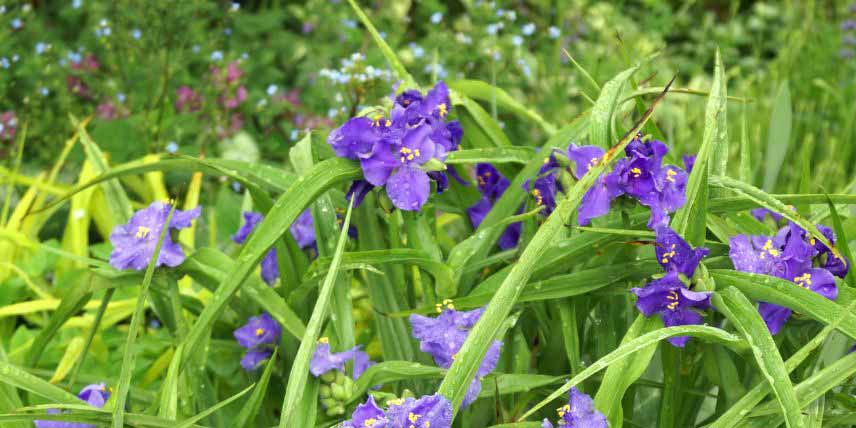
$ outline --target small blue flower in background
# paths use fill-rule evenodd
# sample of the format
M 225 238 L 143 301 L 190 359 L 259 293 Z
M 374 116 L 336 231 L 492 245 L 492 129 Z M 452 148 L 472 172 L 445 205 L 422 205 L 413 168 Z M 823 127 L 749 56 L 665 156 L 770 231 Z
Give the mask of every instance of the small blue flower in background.
M 121 270 L 129 269 L 138 270 L 146 269 L 154 253 L 156 245 L 169 213 L 171 205 L 161 202 L 154 202 L 149 207 L 136 211 L 127 224 L 116 226 L 111 233 L 110 238 L 113 248 L 110 258 L 110 264 L 115 268 Z M 165 266 L 174 267 L 182 263 L 185 257 L 181 246 L 173 241 L 169 232 L 173 230 L 180 230 L 191 226 L 193 220 L 198 217 L 201 211 L 200 206 L 188 211 L 175 210 L 168 226 L 170 230 L 166 234 L 155 266 Z
M 439 24 L 442 20 L 444 15 L 440 12 L 436 12 L 431 15 L 430 20 L 432 24 Z
M 1 59 L 0 57 L 0 67 L 7 69 L 10 67 L 10 63 L 8 59 L 6 57 L 2 57 Z
M 493 24 L 490 24 L 485 27 L 487 34 L 492 35 L 490 36 L 495 36 L 501 28 L 500 24 L 496 24 L 492 23 Z
M 514 35 L 512 38 L 512 44 L 519 47 L 520 46 L 523 44 L 523 39 L 522 37 L 518 35 Z
M 460 349 L 466 340 L 469 332 L 484 312 L 484 308 L 467 311 L 456 311 L 451 300 L 446 300 L 441 304 L 437 304 L 438 317 L 432 318 L 416 314 L 410 315 L 409 319 L 413 332 L 413 337 L 420 341 L 420 350 L 431 355 L 437 365 L 442 368 L 449 368 Z M 462 407 L 466 407 L 477 398 L 481 390 L 481 379 L 494 370 L 499 359 L 502 342 L 495 340 L 489 348 L 463 401 Z
M 35 50 L 36 54 L 42 54 L 46 50 L 48 46 L 46 43 L 42 42 L 38 42 L 35 46 Z
M 42 87 L 40 90 L 40 94 L 43 96 L 48 96 L 49 94 L 49 89 L 45 87 Z
M 14 18 L 10 23 L 11 27 L 13 30 L 17 30 L 21 28 L 23 24 L 20 18 Z
M 569 392 L 568 403 L 556 410 L 559 416 L 558 425 L 559 428 L 608 428 L 608 424 L 604 415 L 595 408 L 591 397 L 579 391 L 576 387 L 572 387 Z M 554 428 L 554 425 L 547 419 L 543 419 L 542 428 Z
M 353 368 L 352 379 L 356 380 L 367 369 L 374 364 L 369 358 L 367 354 L 361 350 L 361 346 L 357 346 L 349 350 L 337 353 L 331 353 L 329 340 L 323 336 L 319 340 L 312 358 L 310 362 L 310 372 L 314 377 L 319 377 L 332 370 L 336 370 L 344 373 L 345 369 L 345 365 L 347 361 L 353 361 Z
M 167 145 L 165 150 L 169 153 L 174 153 L 178 152 L 179 148 L 179 145 L 174 141 L 170 141 Z
M 423 57 L 425 52 L 423 48 L 417 44 L 411 41 L 408 45 L 414 57 L 418 59 Z
M 834 276 L 845 277 L 849 269 L 849 261 L 811 236 L 804 229 L 791 222 L 779 230 L 775 236 L 758 236 L 736 235 L 729 240 L 729 255 L 736 270 L 746 272 L 774 276 L 792 282 L 801 287 L 812 291 L 831 300 L 836 300 L 839 294 Z M 759 312 L 766 323 L 771 334 L 777 334 L 793 313 L 791 309 L 762 301 L 759 305 Z M 835 236 L 831 229 L 818 224 L 818 229 L 834 246 Z
M 212 52 L 211 56 L 211 60 L 214 61 L 219 61 L 223 59 L 223 55 L 222 51 L 218 51 L 220 50 Z
M 81 0 L 72 0 L 72 7 L 75 9 L 79 9 L 81 6 L 82 8 L 83 1 Z
M 273 84 L 270 84 L 266 89 L 266 93 L 270 96 L 272 96 L 276 94 L 278 90 L 278 89 L 277 85 Z
M 230 11 L 235 12 L 239 10 L 241 6 L 240 3 L 236 2 L 232 2 L 230 6 Z
M 649 283 L 643 288 L 635 288 L 631 290 L 637 297 L 637 309 L 647 317 L 658 313 L 667 327 L 684 325 L 701 324 L 703 320 L 702 315 L 695 311 L 710 309 L 710 293 L 693 291 L 687 288 L 680 276 L 691 279 L 702 258 L 708 254 L 709 250 L 705 248 L 694 249 L 675 232 L 667 226 L 660 226 L 656 229 L 655 252 L 658 262 L 666 272 L 665 276 Z M 668 338 L 670 344 L 683 348 L 689 339 L 688 335 Z
M 535 24 L 530 22 L 522 26 L 522 34 L 526 36 L 530 36 L 531 35 L 535 32 L 536 28 Z
M 548 29 L 548 33 L 550 38 L 552 39 L 556 39 L 561 36 L 561 31 L 558 27 L 552 26 L 551 25 Z
M 235 234 L 231 238 L 236 244 L 243 244 L 249 236 L 254 230 L 257 225 L 263 218 L 262 214 L 255 212 L 243 212 L 243 218 L 244 222 Z M 263 259 L 261 265 L 261 275 L 264 281 L 270 285 L 274 284 L 279 275 L 279 273 L 276 248 L 271 248 Z
M 131 31 L 131 35 L 135 40 L 139 40 L 141 38 L 142 34 L 141 30 L 139 29 L 134 29 Z
M 111 390 L 107 388 L 105 384 L 101 383 L 99 384 L 91 384 L 83 388 L 78 394 L 78 398 L 84 401 L 91 406 L 98 408 L 102 408 L 111 395 Z M 95 425 L 81 423 L 61 421 L 39 420 L 33 420 L 34 424 L 36 428 L 95 428 Z M 58 409 L 48 409 L 46 414 L 53 415 L 64 413 Z
M 271 348 L 277 346 L 280 340 L 281 334 L 281 326 L 271 317 L 266 313 L 262 313 L 261 315 L 250 318 L 246 324 L 235 330 L 233 334 L 239 345 L 247 349 L 239 364 L 247 371 L 252 371 L 257 369 L 263 361 L 267 359 L 271 356 L 272 352 Z
M 453 414 L 451 402 L 438 393 L 430 396 L 424 396 L 418 399 L 411 398 L 392 400 L 388 401 L 388 407 L 385 412 L 375 403 L 374 398 L 370 396 L 365 403 L 357 406 L 350 419 L 342 424 L 342 428 L 451 428 Z

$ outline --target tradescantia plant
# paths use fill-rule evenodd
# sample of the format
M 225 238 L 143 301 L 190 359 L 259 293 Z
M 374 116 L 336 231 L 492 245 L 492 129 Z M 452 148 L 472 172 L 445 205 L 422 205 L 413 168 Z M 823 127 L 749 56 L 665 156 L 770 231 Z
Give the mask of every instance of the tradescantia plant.
M 585 113 L 565 123 L 548 123 L 536 110 L 486 82 L 441 80 L 420 86 L 359 7 L 349 2 L 398 80 L 389 96 L 371 100 L 324 135 L 309 133 L 288 152 L 288 164 L 274 165 L 215 158 L 164 155 L 111 166 L 87 130 L 87 121 L 71 118 L 76 132 L 69 145 L 81 144 L 87 157 L 78 183 L 49 194 L 35 183 L 4 218 L 2 279 L 20 275 L 28 285 L 27 297 L 0 307 L 0 316 L 21 322 L 0 344 L 0 425 L 18 427 L 135 427 L 250 426 L 370 428 L 708 426 L 841 426 L 852 424 L 856 354 L 848 351 L 856 337 L 849 238 L 854 233 L 847 207 L 856 201 L 845 189 L 831 193 L 772 194 L 753 186 L 751 176 L 734 179 L 727 112 L 746 100 L 727 97 L 724 66 L 717 52 L 710 92 L 672 90 L 672 81 L 648 91 L 636 89 L 635 73 L 647 64 L 633 65 L 605 82 Z M 675 144 L 653 119 L 676 96 L 707 96 L 704 129 L 696 129 L 697 141 Z M 488 92 L 507 123 L 539 129 L 540 140 L 512 142 L 484 103 Z M 237 65 L 213 72 L 222 89 L 235 93 L 222 99 L 225 112 L 242 102 Z M 70 207 L 63 243 L 40 241 L 40 228 L 67 203 Z M 153 189 L 163 188 L 163 173 L 187 175 L 188 185 L 167 201 Z M 53 259 L 48 280 L 28 278 L 28 258 Z M 180 110 L 192 111 L 201 98 L 189 88 L 179 91 Z M 217 198 L 203 197 L 203 182 L 220 186 Z M 738 150 L 743 165 L 747 135 Z

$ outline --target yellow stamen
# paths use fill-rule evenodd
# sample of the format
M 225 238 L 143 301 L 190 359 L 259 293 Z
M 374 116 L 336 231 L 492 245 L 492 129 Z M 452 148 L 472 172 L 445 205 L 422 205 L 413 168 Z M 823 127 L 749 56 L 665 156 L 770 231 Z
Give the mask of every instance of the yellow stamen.
M 399 398 L 397 399 L 393 399 L 389 400 L 386 402 L 387 406 L 394 405 L 400 405 L 404 403 L 404 399 Z
M 369 418 L 364 421 L 364 427 L 370 428 L 374 426 L 377 421 L 375 418 Z
M 536 201 L 536 205 L 540 206 L 541 205 L 543 204 L 543 198 L 539 189 L 533 189 L 531 192 L 534 197 Z
M 566 404 L 561 407 L 557 409 L 557 412 L 560 418 L 562 418 L 568 411 L 569 413 L 571 409 L 569 404 Z
M 442 118 L 448 114 L 447 107 L 448 106 L 444 103 L 442 103 L 438 105 L 437 110 L 438 108 L 438 113 L 441 119 Z
M 255 335 L 258 336 L 262 336 L 265 332 L 266 331 L 262 328 L 257 328 L 255 331 Z
M 408 420 L 412 423 L 416 423 L 421 416 L 422 415 L 416 414 L 415 414 L 411 412 L 408 416 Z
M 325 344 L 329 343 L 329 338 L 327 337 L 322 337 L 318 339 L 318 343 Z
M 678 174 L 677 173 L 676 171 L 672 169 L 668 169 L 667 171 L 667 175 L 666 180 L 670 182 L 675 182 L 674 176 Z
M 139 239 L 144 239 L 148 237 L 151 230 L 150 228 L 143 226 L 139 226 L 136 232 L 135 237 Z
M 812 282 L 812 281 L 810 273 L 807 272 L 802 275 L 794 278 L 794 282 L 801 287 L 807 289 L 811 286 Z
M 678 294 L 675 290 L 671 290 L 667 296 L 666 295 L 668 301 L 669 300 L 672 302 L 667 305 L 667 308 L 673 311 L 676 310 L 679 304 L 679 298 Z
M 635 167 L 630 170 L 633 174 L 634 177 L 639 177 L 641 174 L 641 169 L 637 167 Z

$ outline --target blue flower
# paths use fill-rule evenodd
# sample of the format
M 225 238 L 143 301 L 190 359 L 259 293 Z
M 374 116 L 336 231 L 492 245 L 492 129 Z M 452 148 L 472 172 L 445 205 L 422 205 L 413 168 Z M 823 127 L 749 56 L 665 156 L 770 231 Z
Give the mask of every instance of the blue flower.
M 235 330 L 233 334 L 239 345 L 247 349 L 241 361 L 241 366 L 247 371 L 251 371 L 255 370 L 260 366 L 261 362 L 269 358 L 272 353 L 271 348 L 279 343 L 281 335 L 281 328 L 277 322 L 266 313 L 260 315 L 255 317 L 251 317 L 246 324 Z
M 643 288 L 634 288 L 630 290 L 638 297 L 636 305 L 637 309 L 647 317 L 659 314 L 666 327 L 686 325 L 702 324 L 703 317 L 693 309 L 701 310 L 710 309 L 710 293 L 698 292 L 687 289 L 678 276 L 678 271 L 671 271 L 661 278 L 651 282 Z M 684 347 L 688 340 L 689 336 L 680 336 L 667 339 L 676 347 Z
M 262 214 L 255 212 L 243 212 L 243 219 L 244 221 L 242 225 L 231 238 L 236 244 L 243 244 L 254 229 L 263 218 Z M 276 248 L 269 250 L 263 259 L 261 265 L 261 275 L 264 281 L 270 285 L 274 284 L 279 275 L 279 273 Z
M 536 29 L 536 25 L 535 24 L 530 22 L 522 26 L 522 34 L 526 36 L 530 36 L 534 33 Z
M 438 317 L 432 318 L 414 314 L 409 317 L 413 332 L 413 336 L 420 341 L 420 350 L 431 355 L 438 366 L 444 368 L 449 368 L 471 330 L 484 311 L 482 308 L 470 311 L 456 311 L 450 300 L 445 300 L 442 305 L 438 304 L 437 308 L 440 313 Z M 489 348 L 465 397 L 462 406 L 466 407 L 476 399 L 481 389 L 481 379 L 494 370 L 499 358 L 502 342 L 495 340 Z
M 160 202 L 154 202 L 148 207 L 137 211 L 126 224 L 115 227 L 111 233 L 110 238 L 113 248 L 110 258 L 110 265 L 120 270 L 130 269 L 137 270 L 145 270 L 151 259 L 170 210 L 170 205 Z M 174 267 L 184 262 L 185 256 L 179 244 L 174 242 L 169 232 L 190 227 L 193 220 L 199 216 L 201 208 L 197 207 L 189 211 L 175 210 L 168 226 L 169 230 L 166 234 L 155 266 L 165 266 Z
M 321 338 L 317 344 L 316 349 L 310 362 L 310 372 L 314 377 L 319 377 L 332 370 L 345 371 L 345 363 L 351 359 L 353 362 L 353 370 L 352 379 L 356 380 L 369 367 L 374 364 L 369 358 L 367 354 L 361 350 L 359 346 L 353 348 L 349 350 L 337 353 L 331 353 L 329 342 L 327 338 Z
M 439 24 L 442 20 L 444 15 L 440 12 L 436 12 L 431 15 L 430 20 L 432 24 Z
M 607 428 L 608 424 L 604 415 L 595 408 L 591 397 L 579 391 L 576 387 L 572 387 L 569 392 L 568 403 L 556 410 L 559 417 L 558 426 L 561 428 Z M 547 419 L 543 419 L 542 428 L 552 428 L 555 426 Z
M 342 428 L 451 428 L 453 414 L 451 402 L 438 393 L 430 396 L 424 396 L 418 399 L 411 398 L 390 400 L 386 411 L 382 410 L 375 402 L 373 397 L 369 396 L 365 403 L 357 406 L 350 419 L 342 424 Z
M 83 388 L 78 395 L 78 398 L 84 401 L 91 406 L 98 408 L 102 408 L 110 396 L 112 390 L 107 388 L 104 383 L 98 384 L 91 384 Z M 44 420 L 33 420 L 34 424 L 36 428 L 95 428 L 95 425 L 83 423 L 62 421 Z M 48 409 L 46 413 L 50 415 L 61 414 L 64 413 L 58 409 Z
M 473 205 L 466 209 L 474 228 L 478 228 L 484 218 L 492 208 L 494 203 L 498 200 L 508 187 L 510 183 L 498 170 L 491 165 L 486 163 L 478 163 L 476 169 L 476 177 L 479 191 L 482 193 L 482 198 Z M 515 247 L 519 239 L 522 227 L 522 223 L 518 222 L 512 224 L 507 227 L 499 239 L 498 244 L 502 250 L 510 249 Z

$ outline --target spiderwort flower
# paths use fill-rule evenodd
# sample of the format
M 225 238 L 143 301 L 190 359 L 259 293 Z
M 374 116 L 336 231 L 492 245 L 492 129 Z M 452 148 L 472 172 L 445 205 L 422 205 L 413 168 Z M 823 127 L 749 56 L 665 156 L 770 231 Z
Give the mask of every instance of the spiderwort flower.
M 233 334 L 239 345 L 247 349 L 239 364 L 247 371 L 253 371 L 257 369 L 263 361 L 269 358 L 272 354 L 271 347 L 275 346 L 279 343 L 281 335 L 281 328 L 277 322 L 266 313 L 262 313 L 261 315 L 250 318 L 245 325 L 235 330 Z
M 99 384 L 91 384 L 83 388 L 78 395 L 78 398 L 84 401 L 91 406 L 98 408 L 102 408 L 111 395 L 112 389 L 107 388 L 103 382 Z M 61 421 L 43 420 L 34 420 L 34 424 L 36 428 L 94 428 L 94 425 L 82 423 Z M 51 415 L 63 413 L 60 409 L 48 409 L 47 414 Z
M 116 226 L 110 236 L 110 240 L 114 247 L 110 257 L 110 264 L 115 268 L 121 270 L 129 269 L 138 270 L 146 269 L 154 253 L 156 245 L 171 209 L 170 205 L 162 202 L 154 202 L 148 207 L 137 211 L 131 218 L 127 224 Z M 190 227 L 193 220 L 199 216 L 201 208 L 197 207 L 189 211 L 175 210 L 173 214 L 166 234 L 155 266 L 164 266 L 174 267 L 184 262 L 185 256 L 179 244 L 174 242 L 170 234 L 170 230 L 178 230 Z
M 389 118 L 381 116 L 352 118 L 329 135 L 328 141 L 338 156 L 360 161 L 365 180 L 373 186 L 385 186 L 388 195 L 396 207 L 403 210 L 419 210 L 427 200 L 430 192 L 430 180 L 439 181 L 438 190 L 442 191 L 446 176 L 439 172 L 428 174 L 423 166 L 431 160 L 444 162 L 450 151 L 457 150 L 463 132 L 458 122 L 444 122 L 451 106 L 447 87 L 440 81 L 433 89 L 423 96 L 418 90 L 408 90 L 396 97 Z
M 656 235 L 655 244 L 655 252 L 658 261 L 666 272 L 674 271 L 684 275 L 688 278 L 692 278 L 696 269 L 702 258 L 706 256 L 710 251 L 706 248 L 701 247 L 694 249 L 674 231 L 667 226 L 659 226 L 655 231 Z
M 351 359 L 353 362 L 353 368 L 352 379 L 356 380 L 369 367 L 374 364 L 369 358 L 367 354 L 360 349 L 360 345 L 346 351 L 335 353 L 331 353 L 329 341 L 325 336 L 319 339 L 316 349 L 310 362 L 310 372 L 314 377 L 319 377 L 330 371 L 335 370 L 345 372 L 345 363 Z
M 236 244 L 243 244 L 257 225 L 263 218 L 262 214 L 255 212 L 244 212 L 242 225 L 231 238 Z M 261 275 L 263 279 L 267 284 L 272 285 L 279 276 L 279 273 L 276 248 L 272 248 L 267 253 L 263 259 L 261 265 Z
M 481 199 L 473 205 L 466 209 L 474 227 L 477 228 L 491 209 L 498 198 L 503 194 L 511 183 L 495 168 L 491 165 L 486 163 L 479 163 L 476 167 L 476 177 L 478 188 L 482 195 Z M 508 226 L 500 237 L 498 243 L 499 247 L 503 250 L 507 250 L 516 246 L 520 236 L 522 226 L 519 221 Z
M 670 271 L 663 277 L 653 281 L 642 288 L 635 288 L 631 290 L 638 298 L 636 305 L 637 309 L 647 317 L 658 313 L 667 327 L 675 326 L 701 324 L 703 320 L 702 315 L 692 309 L 705 310 L 710 308 L 710 292 L 696 292 L 686 288 L 678 275 L 678 271 Z M 688 340 L 689 336 L 679 336 L 668 339 L 671 344 L 677 347 L 684 347 Z
M 751 215 L 755 218 L 760 222 L 763 222 L 765 218 L 769 215 L 772 220 L 777 223 L 783 219 L 782 215 L 778 213 L 765 208 L 758 208 L 750 211 Z
M 736 270 L 746 272 L 775 276 L 794 283 L 801 287 L 812 291 L 831 300 L 837 300 L 838 291 L 833 273 L 846 275 L 848 263 L 843 257 L 839 259 L 831 250 L 811 236 L 804 229 L 791 222 L 778 231 L 775 236 L 753 236 L 739 235 L 731 237 L 729 255 Z M 759 312 L 766 323 L 771 334 L 777 334 L 790 317 L 792 310 L 788 308 L 762 301 L 759 305 Z M 831 241 L 835 238 L 831 230 L 823 226 L 817 227 Z M 821 262 L 826 257 L 824 267 L 813 267 L 813 262 Z
M 451 402 L 438 393 L 430 396 L 424 396 L 418 399 L 411 398 L 392 400 L 388 401 L 388 407 L 385 412 L 375 403 L 374 398 L 370 396 L 365 403 L 358 406 L 353 413 L 350 420 L 344 422 L 342 428 L 450 428 L 453 416 Z
M 472 328 L 484 312 L 484 308 L 477 309 L 470 311 L 456 311 L 451 300 L 445 300 L 442 304 L 438 304 L 437 311 L 441 314 L 435 318 L 414 314 L 409 317 L 414 337 L 420 341 L 420 350 L 431 355 L 438 366 L 444 368 L 449 368 Z M 462 406 L 467 406 L 477 398 L 481 388 L 481 379 L 494 370 L 499 358 L 502 342 L 495 340 L 488 350 L 467 393 Z
M 316 236 L 315 238 L 314 223 L 311 215 L 311 211 L 308 207 L 300 214 L 296 220 L 290 227 L 290 231 L 295 240 L 302 249 L 310 248 L 315 246 Z
M 591 397 L 579 391 L 576 387 L 572 387 L 569 392 L 568 403 L 558 409 L 557 412 L 559 417 L 558 424 L 559 428 L 607 428 L 608 424 L 604 415 L 595 408 Z M 543 419 L 542 428 L 552 428 L 555 426 L 547 419 Z

